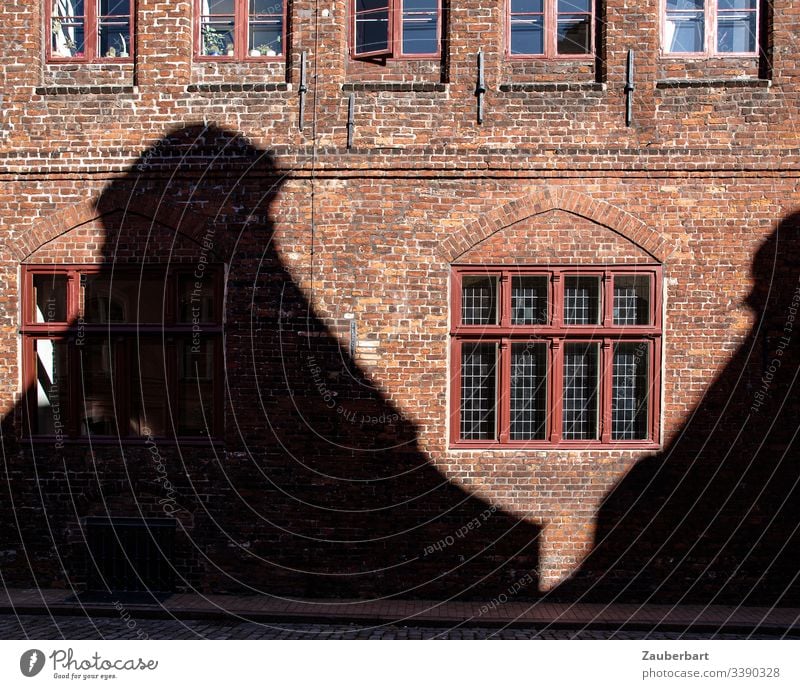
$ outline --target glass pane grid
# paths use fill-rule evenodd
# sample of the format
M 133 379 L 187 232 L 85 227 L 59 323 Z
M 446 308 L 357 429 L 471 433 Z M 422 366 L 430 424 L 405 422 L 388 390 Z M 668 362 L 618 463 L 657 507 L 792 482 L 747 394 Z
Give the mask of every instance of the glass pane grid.
M 546 324 L 548 320 L 548 312 L 547 277 L 519 277 L 512 280 L 512 323 L 518 325 L 527 325 Z
M 648 361 L 646 343 L 627 343 L 618 345 L 615 349 L 613 365 L 612 426 L 612 440 L 633 440 L 647 438 L 647 379 Z
M 494 438 L 495 430 L 495 416 L 496 394 L 495 386 L 496 374 L 496 345 L 478 344 L 464 344 L 462 350 L 461 373 L 461 408 L 460 437 L 464 440 L 490 440 Z
M 597 345 L 567 345 L 564 355 L 563 418 L 563 426 L 562 437 L 568 440 L 595 439 L 597 426 Z
M 614 277 L 613 318 L 615 325 L 646 325 L 652 322 L 650 311 L 650 277 L 645 275 L 623 275 Z
M 462 325 L 486 325 L 496 323 L 496 281 L 494 277 L 483 277 L 465 276 L 462 285 Z
M 546 431 L 546 379 L 547 373 L 546 344 L 521 344 L 512 346 L 511 377 L 510 440 L 529 440 L 544 439 Z
M 631 287 L 616 287 L 614 293 L 614 323 L 622 325 L 634 325 L 638 323 L 637 295 L 635 290 Z
M 587 324 L 597 324 L 599 320 L 600 292 L 598 278 L 590 278 L 575 277 L 566 279 L 565 288 L 565 302 L 564 319 L 566 324 L 574 325 Z

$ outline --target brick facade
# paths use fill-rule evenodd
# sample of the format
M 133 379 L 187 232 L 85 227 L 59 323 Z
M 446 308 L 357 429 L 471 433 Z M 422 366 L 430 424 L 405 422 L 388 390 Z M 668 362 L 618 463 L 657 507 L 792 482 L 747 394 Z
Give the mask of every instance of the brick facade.
M 447 2 L 442 58 L 369 62 L 348 59 L 347 2 L 290 2 L 289 48 L 284 62 L 225 64 L 193 61 L 191 1 L 136 0 L 137 47 L 133 65 L 47 65 L 42 2 L 11 0 L 0 11 L 0 280 L 0 396 L 4 416 L 0 559 L 4 584 L 82 587 L 88 559 L 81 525 L 87 515 L 175 517 L 179 523 L 174 561 L 179 589 L 264 592 L 290 596 L 529 597 L 799 603 L 796 468 L 798 333 L 780 347 L 798 285 L 800 154 L 799 2 L 770 3 L 761 57 L 682 61 L 659 56 L 658 3 L 602 1 L 597 60 L 511 62 L 503 56 L 503 2 Z M 660 450 L 455 450 L 448 447 L 449 281 L 452 264 L 619 264 L 645 260 L 663 265 L 665 303 Z M 62 448 L 23 437 L 19 326 L 20 265 L 56 263 L 197 263 L 204 250 L 226 266 L 224 436 L 212 443 L 67 443 Z M 634 47 L 636 70 L 632 127 L 625 126 L 625 61 Z M 476 52 L 485 51 L 485 121 L 476 123 Z M 304 128 L 298 129 L 300 52 L 310 60 Z M 762 406 L 753 404 L 775 357 L 782 359 Z M 354 94 L 353 146 L 346 148 L 349 94 Z

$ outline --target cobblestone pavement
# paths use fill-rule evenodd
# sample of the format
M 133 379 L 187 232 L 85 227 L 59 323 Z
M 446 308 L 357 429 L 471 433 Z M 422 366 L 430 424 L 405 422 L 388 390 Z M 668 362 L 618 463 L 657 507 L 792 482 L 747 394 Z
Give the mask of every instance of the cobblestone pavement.
M 245 639 L 511 639 L 618 639 L 641 640 L 740 639 L 780 639 L 780 634 L 717 634 L 709 632 L 666 632 L 550 629 L 544 628 L 507 629 L 503 630 L 477 627 L 431 627 L 395 625 L 370 626 L 362 624 L 323 624 L 193 620 L 136 619 L 125 614 L 124 618 L 64 616 L 29 615 L 0 615 L 0 639 L 70 640 L 93 639 Z

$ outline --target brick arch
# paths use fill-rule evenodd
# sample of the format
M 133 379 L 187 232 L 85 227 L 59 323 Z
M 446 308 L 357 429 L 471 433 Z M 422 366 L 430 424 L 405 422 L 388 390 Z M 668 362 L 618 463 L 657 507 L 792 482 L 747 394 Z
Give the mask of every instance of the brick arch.
M 442 242 L 437 252 L 446 262 L 452 263 L 476 245 L 500 230 L 512 224 L 539 214 L 556 209 L 573 213 L 606 227 L 629 240 L 662 264 L 668 254 L 666 242 L 658 233 L 630 214 L 606 202 L 595 199 L 572 189 L 550 187 L 507 203 L 475 220 L 462 226 L 451 234 Z
M 21 236 L 14 241 L 10 249 L 17 261 L 23 262 L 43 246 L 73 229 L 115 211 L 126 211 L 135 207 L 137 215 L 147 217 L 160 224 L 171 229 L 201 245 L 208 221 L 205 217 L 187 209 L 177 207 L 152 194 L 127 195 L 117 192 L 103 194 L 99 201 L 89 199 L 57 211 L 38 221 Z M 140 209 L 153 208 L 151 213 Z M 220 256 L 224 261 L 226 256 Z

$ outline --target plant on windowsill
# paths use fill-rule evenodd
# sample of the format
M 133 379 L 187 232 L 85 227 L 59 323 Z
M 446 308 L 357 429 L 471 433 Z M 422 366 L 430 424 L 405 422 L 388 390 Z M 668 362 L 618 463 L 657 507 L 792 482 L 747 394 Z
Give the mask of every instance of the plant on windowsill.
M 203 51 L 205 55 L 217 56 L 221 55 L 223 50 L 226 46 L 226 41 L 223 33 L 209 26 L 202 26 Z
M 257 45 L 256 49 L 260 55 L 271 57 L 277 56 L 278 52 L 273 48 L 272 49 L 272 44 L 262 44 L 258 46 Z M 278 46 L 278 49 L 280 49 L 280 37 L 278 37 L 275 42 Z

